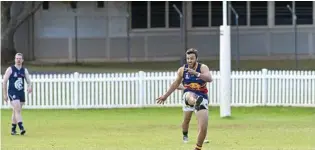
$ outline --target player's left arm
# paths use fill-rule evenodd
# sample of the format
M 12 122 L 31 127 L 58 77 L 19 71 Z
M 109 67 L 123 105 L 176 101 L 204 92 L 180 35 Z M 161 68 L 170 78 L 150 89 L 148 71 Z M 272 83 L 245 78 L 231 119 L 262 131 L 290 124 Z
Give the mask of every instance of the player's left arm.
M 185 88 L 181 83 L 177 88 L 177 90 L 184 90 Z
M 207 65 L 202 64 L 200 69 L 201 73 L 196 76 L 199 76 L 200 79 L 206 82 L 212 82 L 213 80 L 211 74 Z
M 30 78 L 30 76 L 28 71 L 29 70 L 25 68 L 25 79 L 28 85 L 28 88 L 31 88 L 32 86 L 32 82 Z

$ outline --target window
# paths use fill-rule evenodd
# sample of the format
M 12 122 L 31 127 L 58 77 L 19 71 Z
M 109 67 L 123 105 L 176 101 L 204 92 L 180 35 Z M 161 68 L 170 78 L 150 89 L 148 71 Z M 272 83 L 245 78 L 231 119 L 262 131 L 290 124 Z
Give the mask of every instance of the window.
M 231 4 L 234 9 L 238 15 L 239 16 L 238 23 L 240 25 L 247 25 L 247 2 L 245 1 L 232 1 Z M 236 21 L 237 21 L 234 13 L 233 12 L 232 10 L 231 12 L 231 23 L 229 24 L 234 25 L 236 25 Z
M 44 10 L 48 10 L 49 8 L 49 1 L 44 1 L 42 5 L 42 9 Z
M 292 1 L 275 1 L 275 25 L 292 25 L 292 15 L 290 11 L 287 6 L 290 6 L 291 9 L 293 9 L 292 5 Z
M 104 8 L 104 1 L 97 1 L 97 8 Z
M 165 17 L 165 2 L 161 1 L 153 1 L 149 2 L 151 3 L 151 12 L 150 10 L 151 16 L 151 20 L 150 18 L 151 24 L 151 28 L 165 28 L 166 23 L 165 20 L 166 20 Z
M 131 4 L 131 28 L 136 29 L 143 28 L 147 28 L 147 21 L 148 23 L 147 17 L 148 9 L 147 11 L 148 6 L 146 1 L 132 1 Z
M 77 1 L 72 1 L 70 2 L 70 6 L 72 9 L 76 9 L 77 7 Z
M 180 1 L 169 1 L 169 27 L 172 28 L 176 27 L 180 27 L 180 18 L 178 13 L 173 6 L 173 4 L 175 4 L 177 8 L 178 8 L 181 13 L 183 13 L 182 10 L 182 2 Z
M 211 26 L 219 26 L 223 24 L 222 13 L 222 1 L 211 1 Z
M 209 25 L 209 2 L 205 1 L 192 1 L 192 27 L 208 27 Z
M 295 1 L 295 6 L 297 18 L 297 24 L 313 24 L 313 12 L 312 14 L 313 6 L 313 2 L 311 1 Z
M 268 2 L 266 1 L 251 1 L 250 4 L 250 25 L 267 25 L 268 23 Z

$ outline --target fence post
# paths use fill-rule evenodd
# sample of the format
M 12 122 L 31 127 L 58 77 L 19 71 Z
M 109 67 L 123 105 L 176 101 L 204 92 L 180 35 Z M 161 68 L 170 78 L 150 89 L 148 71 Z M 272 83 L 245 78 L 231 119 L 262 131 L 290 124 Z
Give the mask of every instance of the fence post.
M 144 76 L 144 71 L 139 71 L 139 82 L 138 87 L 139 91 L 138 95 L 139 93 L 138 97 L 139 98 L 138 100 L 138 104 L 141 106 L 139 107 L 143 107 L 145 102 L 144 101 L 144 89 L 145 91 L 144 86 L 144 80 L 145 74 Z
M 74 102 L 74 108 L 77 109 L 78 107 L 78 105 L 79 101 L 78 103 L 79 99 L 78 97 L 79 91 L 79 83 L 78 85 L 79 79 L 79 74 L 80 73 L 76 72 L 74 74 L 74 94 L 73 92 L 74 96 L 73 94 Z
M 267 98 L 268 100 L 267 93 L 268 86 L 267 83 L 267 79 L 268 71 L 265 67 L 263 70 L 262 68 L 262 102 L 264 106 L 267 104 Z

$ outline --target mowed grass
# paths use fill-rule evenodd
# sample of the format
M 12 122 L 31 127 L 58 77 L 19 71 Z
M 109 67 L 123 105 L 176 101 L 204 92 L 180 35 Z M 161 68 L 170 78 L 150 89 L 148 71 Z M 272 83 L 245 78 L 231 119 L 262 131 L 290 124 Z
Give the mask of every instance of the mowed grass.
M 94 150 L 98 149 L 107 150 L 136 150 L 140 149 L 147 150 L 192 150 L 196 141 L 197 134 L 196 117 L 192 118 L 189 134 L 190 138 L 190 142 L 186 144 L 182 143 L 181 125 L 182 117 L 181 108 L 146 108 L 142 109 L 131 109 L 65 110 L 23 110 L 24 123 L 28 133 L 24 136 L 11 136 L 9 131 L 11 126 L 10 118 L 11 114 L 11 110 L 2 110 L 1 119 L 2 130 L 1 135 L 2 143 L 1 147 L 3 150 L 28 149 L 43 149 L 48 150 L 53 149 L 76 150 Z M 210 118 L 208 136 L 210 143 L 204 145 L 204 150 L 282 150 L 308 150 L 315 149 L 315 108 L 252 107 L 254 108 L 232 108 L 232 117 L 223 119 L 219 117 L 219 108 L 210 108 Z

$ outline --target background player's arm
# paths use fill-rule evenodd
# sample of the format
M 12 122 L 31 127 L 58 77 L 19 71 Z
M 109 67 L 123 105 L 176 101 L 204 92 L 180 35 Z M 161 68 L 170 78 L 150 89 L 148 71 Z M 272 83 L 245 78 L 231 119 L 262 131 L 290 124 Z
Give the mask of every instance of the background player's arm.
M 4 75 L 3 82 L 3 93 L 6 97 L 7 93 L 7 83 L 11 74 L 12 74 L 12 70 L 11 67 L 8 67 Z
M 178 88 L 182 81 L 183 67 L 182 67 L 178 69 L 177 74 L 176 80 L 173 82 L 168 90 L 165 95 L 167 97 Z
M 213 80 L 209 70 L 208 66 L 203 64 L 200 69 L 201 69 L 201 72 L 199 78 L 204 81 L 207 82 L 212 82 L 212 80 Z
M 25 79 L 28 85 L 28 89 L 29 88 L 33 85 L 32 84 L 28 70 L 25 68 Z

